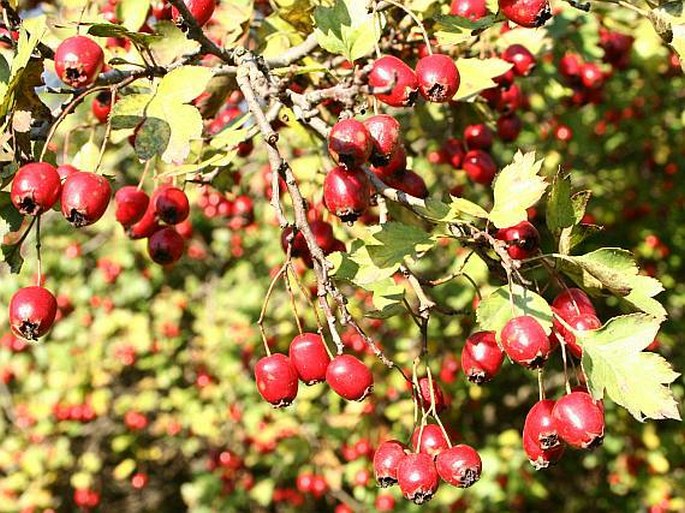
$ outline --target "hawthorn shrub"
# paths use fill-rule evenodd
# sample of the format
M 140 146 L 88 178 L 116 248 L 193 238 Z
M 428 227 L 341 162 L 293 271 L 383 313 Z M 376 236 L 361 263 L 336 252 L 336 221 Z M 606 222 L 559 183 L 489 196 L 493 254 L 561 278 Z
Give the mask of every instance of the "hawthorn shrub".
M 682 2 L 604 2 L 271 0 L 110 0 L 34 2 L 7 0 L 0 23 L 0 206 L 3 265 L 0 357 L 0 512 L 419 511 L 683 511 L 685 453 L 679 408 L 682 398 L 683 268 L 685 192 L 677 177 L 685 165 L 682 62 L 685 28 Z

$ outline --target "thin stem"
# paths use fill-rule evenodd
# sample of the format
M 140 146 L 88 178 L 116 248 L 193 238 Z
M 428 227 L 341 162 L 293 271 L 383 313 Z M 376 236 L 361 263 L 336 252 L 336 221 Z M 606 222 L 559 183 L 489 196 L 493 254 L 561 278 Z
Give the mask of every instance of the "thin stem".
M 539 400 L 541 401 L 545 399 L 545 392 L 543 378 L 543 369 L 539 368 L 537 372 L 537 379 L 539 391 Z
M 150 168 L 153 161 L 153 159 L 149 159 L 151 160 L 146 161 L 144 167 L 143 172 L 141 175 L 137 188 L 138 190 L 142 190 L 144 182 L 148 174 Z
M 40 229 L 41 221 L 41 217 L 40 215 L 36 217 L 36 242 L 37 264 L 37 286 L 42 286 L 42 274 L 43 276 L 42 267 L 41 244 L 41 234 Z
M 271 281 L 267 291 L 257 323 L 261 333 L 263 342 L 267 355 L 270 356 L 271 354 L 264 326 L 264 320 L 268 304 L 274 289 L 275 285 L 287 268 L 287 263 L 281 266 Z
M 412 19 L 417 25 L 421 31 L 424 40 L 426 45 L 428 54 L 432 55 L 433 53 L 428 35 L 425 27 L 422 22 L 412 11 L 401 4 L 393 0 L 383 0 L 399 8 L 409 15 Z

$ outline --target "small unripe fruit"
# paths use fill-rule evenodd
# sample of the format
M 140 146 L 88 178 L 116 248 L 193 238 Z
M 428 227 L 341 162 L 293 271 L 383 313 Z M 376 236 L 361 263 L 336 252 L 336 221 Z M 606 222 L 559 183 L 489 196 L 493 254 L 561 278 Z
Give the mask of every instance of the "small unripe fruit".
M 332 128 L 328 138 L 328 147 L 330 155 L 336 163 L 348 169 L 356 168 L 367 162 L 371 154 L 373 147 L 373 141 L 371 135 L 363 123 L 354 119 L 346 119 L 337 122 Z
M 437 491 L 439 484 L 439 476 L 432 457 L 426 454 L 406 454 L 399 463 L 398 470 L 398 483 L 405 498 L 412 501 L 417 504 L 423 504 L 431 500 Z
M 523 221 L 514 226 L 500 229 L 496 234 L 496 238 L 507 243 L 507 252 L 511 258 L 518 260 L 529 258 L 537 253 L 539 249 L 540 241 L 539 231 L 528 221 Z
M 297 373 L 300 380 L 309 385 L 322 382 L 326 379 L 326 371 L 331 359 L 326 350 L 325 344 L 321 336 L 316 333 L 303 333 L 295 337 L 292 341 L 289 348 L 289 353 L 290 361 Z
M 25 164 L 18 170 L 13 179 L 10 195 L 12 203 L 22 215 L 38 215 L 50 209 L 56 202 L 59 197 L 61 189 L 60 177 L 57 171 L 52 165 L 42 162 Z
M 82 227 L 90 225 L 99 220 L 105 212 L 109 203 L 111 195 L 111 187 L 109 181 L 102 176 L 85 172 L 80 172 L 70 175 L 64 182 L 61 193 L 61 211 L 65 218 L 76 227 Z
M 53 294 L 45 288 L 38 286 L 30 286 L 18 290 L 11 298 L 9 306 L 9 320 L 11 329 L 16 336 L 29 340 L 34 341 L 46 334 L 53 325 L 57 311 L 57 301 Z
M 604 436 L 604 412 L 602 406 L 597 402 L 586 392 L 577 391 L 566 395 L 557 401 L 553 409 L 552 414 L 559 435 L 566 443 L 577 448 L 590 449 L 602 444 Z
M 406 446 L 398 441 L 394 440 L 390 440 L 382 443 L 375 452 L 373 460 L 373 466 L 376 480 L 381 488 L 385 488 L 393 485 L 397 483 L 397 474 L 399 462 L 405 455 Z
M 148 254 L 154 262 L 163 265 L 168 265 L 174 263 L 180 259 L 183 254 L 185 245 L 183 237 L 172 227 L 166 227 L 157 231 L 148 238 Z
M 530 369 L 535 369 L 541 367 L 547 359 L 551 351 L 551 345 L 549 339 L 544 329 L 534 317 L 524 315 L 510 319 L 505 325 L 502 330 L 500 338 L 503 349 L 514 362 Z
M 460 83 L 460 76 L 456 66 L 452 58 L 443 54 L 433 54 L 421 58 L 417 63 L 415 72 L 418 79 L 420 93 L 427 101 L 442 103 L 451 100 L 457 91 Z
M 297 373 L 290 361 L 284 354 L 278 353 L 274 353 L 273 355 L 261 358 L 257 363 L 255 367 L 255 377 L 258 390 L 264 399 L 275 407 L 280 408 L 290 405 L 296 397 L 298 389 L 298 378 Z
M 375 60 L 368 78 L 368 82 L 371 87 L 381 92 L 374 92 L 374 95 L 382 102 L 395 107 L 405 107 L 413 105 L 417 97 L 419 85 L 417 77 L 414 71 L 405 63 L 396 57 L 387 55 Z M 386 91 L 389 87 L 390 91 Z
M 329 171 L 324 180 L 323 189 L 324 202 L 328 210 L 345 222 L 353 222 L 366 211 L 369 206 L 370 196 L 370 182 L 364 171 L 357 169 L 347 170 L 339 166 Z
M 436 468 L 441 478 L 445 481 L 453 486 L 463 488 L 467 488 L 473 485 L 480 479 L 482 468 L 482 462 L 480 456 L 477 451 L 470 446 L 465 444 L 460 444 L 442 451 L 437 457 L 436 462 Z
M 469 381 L 479 385 L 490 381 L 499 371 L 502 365 L 504 358 L 504 353 L 499 347 L 495 338 L 495 333 L 491 331 L 484 331 L 475 333 L 468 337 L 465 343 L 461 356 L 461 365 L 464 373 Z
M 331 388 L 339 395 L 347 400 L 356 401 L 361 401 L 367 397 L 373 390 L 373 375 L 367 366 L 362 362 L 356 358 L 350 355 L 338 355 L 329 363 L 326 373 L 326 381 Z
M 126 228 L 140 221 L 144 215 L 148 207 L 149 201 L 148 195 L 143 191 L 134 186 L 124 186 L 116 192 L 114 199 L 116 206 L 116 220 Z

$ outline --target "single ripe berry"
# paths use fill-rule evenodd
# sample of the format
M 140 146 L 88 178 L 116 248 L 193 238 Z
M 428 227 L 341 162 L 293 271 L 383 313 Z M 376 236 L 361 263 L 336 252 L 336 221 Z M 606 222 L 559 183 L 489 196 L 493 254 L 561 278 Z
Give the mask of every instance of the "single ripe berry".
M 591 397 L 587 392 L 576 391 L 566 395 L 557 401 L 553 409 L 552 414 L 559 436 L 570 445 L 577 448 L 590 449 L 602 444 L 604 436 L 604 412 L 602 406 Z
M 59 197 L 61 186 L 60 177 L 55 167 L 47 163 L 39 162 L 24 165 L 18 170 L 13 179 L 10 195 L 12 203 L 22 215 L 38 215 L 50 209 L 56 202 Z
M 423 504 L 431 500 L 437 491 L 439 484 L 439 476 L 432 457 L 426 454 L 421 453 L 419 454 L 406 454 L 400 461 L 398 468 L 398 483 L 405 498 L 412 501 L 417 504 Z
M 178 188 L 169 186 L 162 186 L 153 192 L 152 199 L 157 217 L 162 221 L 170 225 L 175 225 L 184 221 L 189 215 L 190 208 L 188 199 L 184 191 Z
M 581 66 L 580 73 L 580 78 L 583 85 L 584 86 L 589 89 L 597 89 L 601 88 L 604 82 L 604 74 L 597 63 L 585 63 Z
M 258 390 L 264 399 L 275 407 L 278 408 L 289 406 L 296 397 L 298 389 L 298 378 L 297 373 L 286 355 L 279 353 L 275 353 L 270 356 L 264 357 L 259 360 L 255 367 L 255 377 Z
M 82 88 L 93 84 L 104 65 L 104 54 L 100 46 L 87 36 L 71 36 L 60 43 L 56 51 L 54 57 L 55 71 L 62 82 L 74 88 Z
M 536 228 L 529 221 L 523 221 L 514 226 L 500 229 L 496 234 L 496 238 L 507 243 L 506 249 L 510 257 L 517 260 L 521 260 L 531 257 L 539 250 L 540 242 L 540 237 Z
M 111 186 L 107 179 L 97 174 L 80 171 L 69 176 L 63 184 L 61 194 L 61 210 L 64 217 L 75 227 L 82 227 L 90 225 L 99 220 L 105 212 L 109 203 L 111 195 Z
M 513 44 L 506 48 L 502 55 L 504 60 L 513 64 L 513 71 L 518 76 L 527 76 L 533 71 L 536 65 L 536 58 L 525 46 L 518 44 Z
M 446 438 L 441 428 L 436 424 L 426 424 L 421 431 L 421 426 L 417 426 L 412 433 L 411 441 L 414 451 L 427 454 L 433 457 L 449 447 L 449 442 Z
M 472 21 L 476 21 L 486 16 L 488 11 L 487 12 L 486 0 L 452 0 L 450 8 L 450 14 L 456 16 L 464 17 Z
M 326 378 L 326 371 L 331 359 L 326 350 L 325 344 L 321 336 L 316 333 L 304 333 L 298 335 L 292 340 L 289 350 L 289 358 L 298 375 L 299 379 L 307 385 L 323 382 Z
M 71 175 L 80 171 L 72 165 L 68 164 L 62 164 L 57 167 L 57 172 L 59 176 L 62 183 Z
M 109 117 L 112 105 L 112 95 L 110 91 L 106 90 L 99 93 L 93 100 L 91 106 L 91 110 L 96 119 L 101 123 L 106 123 Z
M 502 142 L 513 142 L 517 139 L 523 128 L 523 123 L 521 123 L 521 118 L 514 113 L 506 114 L 497 118 L 497 138 L 498 136 Z
M 435 379 L 429 380 L 428 377 L 422 377 L 419 381 L 419 387 L 421 395 L 422 403 L 424 409 L 428 410 L 431 406 L 433 400 L 435 404 L 436 413 L 440 413 L 446 409 L 449 404 L 441 388 Z M 432 388 L 433 390 L 431 398 L 431 380 L 432 382 Z
M 361 401 L 367 397 L 373 390 L 373 375 L 367 366 L 354 356 L 342 354 L 335 357 L 328 366 L 326 373 L 326 381 L 331 388 L 339 395 L 347 400 L 356 401 Z
M 371 171 L 377 176 L 384 181 L 389 178 L 395 175 L 399 175 L 406 170 L 407 162 L 407 158 L 406 151 L 402 145 L 399 145 L 390 157 L 389 161 L 385 165 L 377 166 L 372 164 Z
M 501 368 L 504 358 L 504 353 L 497 344 L 495 337 L 495 333 L 491 331 L 484 331 L 475 333 L 468 337 L 465 343 L 461 356 L 461 367 L 468 380 L 479 385 L 491 381 Z
M 463 488 L 467 488 L 473 485 L 480 479 L 482 468 L 482 462 L 480 456 L 477 451 L 470 446 L 465 444 L 459 444 L 445 450 L 438 454 L 436 461 L 436 468 L 438 473 L 442 479 L 453 486 Z
M 168 265 L 174 263 L 180 259 L 184 252 L 185 244 L 183 237 L 172 227 L 164 227 L 151 235 L 148 240 L 148 254 L 153 261 L 161 265 Z
M 338 217 L 344 222 L 353 222 L 368 209 L 370 200 L 370 183 L 368 178 L 362 170 L 358 169 L 347 170 L 339 166 L 329 171 L 324 180 L 323 191 L 324 203 L 329 211 Z
M 373 147 L 373 142 L 372 137 L 367 128 L 362 122 L 354 119 L 346 119 L 337 122 L 332 128 L 328 138 L 328 147 L 330 155 L 336 163 L 348 169 L 356 168 L 367 162 L 371 154 Z
M 116 220 L 125 227 L 131 226 L 142 219 L 148 207 L 149 201 L 148 195 L 143 191 L 134 186 L 124 186 L 117 191 L 114 197 L 116 208 Z
M 552 413 L 555 404 L 555 400 L 545 399 L 537 402 L 529 411 L 524 422 L 523 437 L 527 437 L 538 445 L 541 450 L 545 451 L 556 447 L 560 445 L 560 440 Z
M 505 89 L 499 89 L 495 98 L 494 107 L 500 112 L 504 114 L 510 114 L 520 109 L 526 100 L 523 91 L 515 83 Z
M 399 122 L 393 116 L 382 114 L 369 117 L 362 122 L 366 128 L 370 136 L 372 144 L 372 150 L 370 158 L 371 164 L 375 166 L 384 166 L 388 165 L 392 157 L 398 150 L 401 146 L 401 128 Z
M 567 288 L 556 296 L 552 303 L 552 307 L 562 318 L 566 320 L 581 314 L 589 314 L 596 315 L 596 311 L 588 295 L 580 289 L 576 288 Z
M 569 318 L 565 322 L 573 329 L 582 332 L 595 330 L 601 328 L 602 323 L 598 317 L 590 313 L 583 313 Z M 558 332 L 560 333 L 571 352 L 571 354 L 577 358 L 581 358 L 583 353 L 582 347 L 578 343 L 574 334 L 567 328 L 557 321 L 556 327 Z
M 454 169 L 461 169 L 464 162 L 464 158 L 466 154 L 461 140 L 454 138 L 449 138 L 443 143 L 442 152 L 445 155 L 446 159 Z
M 395 509 L 396 502 L 393 496 L 389 494 L 379 494 L 376 498 L 374 502 L 374 506 L 376 511 L 381 513 L 394 511 Z
M 432 54 L 421 58 L 417 63 L 415 71 L 418 81 L 420 94 L 427 100 L 433 102 L 442 103 L 451 100 L 457 91 L 460 83 L 460 76 L 457 68 L 452 58 L 443 54 Z
M 382 102 L 395 107 L 403 107 L 412 106 L 416 100 L 419 86 L 417 77 L 414 71 L 405 63 L 397 57 L 387 55 L 380 58 L 375 61 L 369 74 L 368 80 L 369 86 L 375 89 L 374 95 Z
M 490 155 L 484 151 L 480 150 L 470 150 L 464 157 L 462 166 L 471 180 L 477 183 L 488 185 L 491 183 L 494 178 L 497 171 L 497 167 L 494 161 Z
M 493 143 L 493 133 L 486 125 L 481 123 L 481 124 L 468 125 L 464 130 L 464 142 L 469 150 L 478 149 L 486 151 L 490 149 Z
M 517 24 L 527 28 L 533 28 L 542 26 L 548 20 L 552 17 L 552 13 L 548 0 L 498 0 L 500 11 L 505 17 Z
M 215 9 L 215 0 L 183 0 L 186 6 L 198 25 L 203 27 L 211 18 Z M 171 14 L 175 23 L 180 24 L 183 22 L 182 17 L 177 8 L 172 7 Z
M 551 345 L 549 339 L 544 329 L 534 317 L 524 315 L 510 319 L 503 328 L 500 337 L 501 343 L 504 350 L 513 361 L 527 368 L 532 369 L 538 368 L 542 366 L 548 358 L 551 351 Z
M 421 176 L 411 170 L 405 170 L 405 171 L 387 178 L 386 181 L 387 185 L 403 192 L 410 196 L 424 199 L 428 196 L 429 192 L 425 182 Z
M 379 486 L 383 488 L 389 487 L 397 483 L 397 475 L 399 462 L 405 455 L 406 446 L 398 441 L 394 440 L 389 440 L 381 443 L 374 455 L 373 462 L 373 466 L 376 480 Z
M 149 203 L 148 207 L 143 216 L 139 221 L 128 228 L 127 233 L 130 238 L 134 240 L 148 238 L 158 231 L 162 229 L 162 228 L 157 219 L 154 208 Z
M 559 444 L 552 448 L 548 449 L 542 449 L 537 441 L 526 435 L 524 430 L 523 441 L 523 448 L 529 461 L 533 466 L 537 470 L 543 469 L 555 464 L 559 461 L 564 452 L 565 448 L 564 444 Z
M 567 53 L 559 60 L 558 69 L 559 73 L 571 84 L 580 84 L 580 74 L 583 63 L 582 58 L 577 53 Z
M 11 329 L 16 336 L 29 340 L 34 341 L 47 333 L 53 325 L 57 311 L 57 301 L 53 294 L 45 288 L 38 286 L 20 288 L 11 298 L 9 306 L 9 320 Z

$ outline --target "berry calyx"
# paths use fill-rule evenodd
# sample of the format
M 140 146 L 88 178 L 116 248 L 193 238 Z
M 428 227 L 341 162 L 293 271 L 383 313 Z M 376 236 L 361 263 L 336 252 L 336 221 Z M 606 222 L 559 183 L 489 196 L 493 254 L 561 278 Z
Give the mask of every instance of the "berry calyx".
M 60 195 L 61 185 L 60 177 L 55 167 L 47 163 L 39 162 L 23 165 L 14 176 L 10 193 L 11 201 L 20 213 L 24 215 L 38 215 L 50 209 L 56 202 Z
M 526 435 L 524 430 L 523 441 L 523 448 L 529 461 L 537 471 L 556 464 L 560 459 L 565 451 L 565 447 L 563 444 L 559 444 L 552 448 L 548 449 L 542 449 L 537 441 Z
M 553 409 L 555 405 L 555 401 L 550 399 L 539 400 L 529 411 L 524 422 L 523 436 L 528 437 L 539 446 L 540 449 L 544 451 L 551 449 L 560 445 L 560 440 L 552 413 Z
M 535 369 L 541 367 L 547 359 L 551 351 L 551 346 L 549 338 L 544 329 L 534 317 L 525 315 L 510 319 L 503 328 L 500 337 L 501 343 L 504 350 L 511 359 L 513 361 L 529 369 Z
M 168 265 L 174 263 L 180 259 L 183 254 L 185 245 L 183 237 L 172 227 L 166 227 L 157 231 L 150 236 L 148 240 L 148 253 L 151 259 L 156 263 L 162 265 Z
M 74 227 L 82 227 L 91 225 L 100 219 L 105 212 L 109 203 L 111 195 L 111 187 L 109 181 L 102 176 L 91 173 L 79 171 L 67 177 L 62 187 L 61 196 L 61 210 L 63 215 Z
M 289 348 L 289 358 L 298 375 L 299 379 L 307 385 L 312 385 L 316 383 L 323 382 L 326 378 L 326 370 L 331 360 L 326 349 L 325 344 L 321 336 L 316 333 L 303 333 L 296 336 L 292 341 Z
M 215 0 L 183 0 L 186 6 L 198 25 L 203 27 L 211 18 L 215 9 Z M 171 14 L 173 21 L 178 24 L 182 24 L 184 20 L 176 7 L 172 7 Z
M 142 219 L 148 207 L 149 201 L 148 195 L 143 191 L 134 186 L 124 186 L 117 191 L 114 197 L 116 208 L 115 216 L 118 222 L 126 228 L 136 223 Z
M 395 150 L 386 164 L 378 166 L 374 165 L 371 166 L 371 171 L 382 180 L 386 180 L 391 177 L 399 175 L 406 170 L 407 160 L 406 151 L 402 145 L 399 145 Z
M 432 54 L 421 58 L 417 63 L 415 71 L 418 81 L 420 94 L 427 100 L 433 102 L 442 103 L 451 100 L 457 91 L 460 83 L 460 76 L 457 68 L 452 58 L 443 54 Z
M 100 46 L 94 41 L 88 37 L 79 35 L 70 37 L 62 41 L 55 52 L 54 61 L 56 73 L 62 82 L 74 88 L 82 88 L 93 84 L 104 65 L 104 54 Z
M 477 451 L 469 445 L 463 444 L 459 444 L 442 451 L 437 457 L 436 462 L 436 469 L 441 478 L 448 483 L 454 486 L 462 488 L 467 488 L 473 485 L 480 479 L 482 468 L 482 461 Z
M 437 424 L 427 424 L 423 426 L 423 431 L 419 425 L 414 430 L 411 439 L 412 446 L 415 452 L 424 453 L 434 457 L 438 455 L 442 451 L 449 447 L 449 442 L 442 430 Z
M 363 121 L 363 124 L 369 133 L 372 144 L 372 151 L 369 159 L 372 165 L 377 166 L 384 166 L 388 165 L 393 155 L 397 152 L 401 145 L 400 123 L 395 118 L 389 115 L 381 114 L 372 116 Z
M 401 442 L 394 440 L 389 440 L 382 443 L 377 449 L 374 455 L 373 462 L 373 466 L 376 480 L 379 486 L 383 488 L 389 487 L 397 483 L 398 466 L 400 461 L 405 455 L 405 451 L 406 447 Z
M 500 12 L 507 18 L 517 24 L 527 28 L 533 28 L 542 26 L 548 20 L 552 17 L 551 9 L 548 0 L 499 0 Z
M 502 365 L 504 358 L 504 353 L 498 345 L 493 331 L 476 332 L 468 337 L 461 354 L 461 367 L 468 380 L 476 384 L 481 385 L 492 380 L 499 371 Z
M 540 235 L 534 225 L 527 221 L 523 221 L 514 226 L 500 229 L 494 237 L 507 243 L 506 249 L 510 257 L 517 260 L 529 258 L 535 254 L 539 250 L 540 242 Z
M 595 401 L 587 392 L 575 391 L 559 399 L 554 406 L 552 414 L 559 436 L 568 444 L 577 448 L 590 449 L 601 445 L 604 437 L 604 412 L 600 403 Z
M 370 182 L 365 173 L 359 169 L 346 170 L 345 168 L 338 166 L 329 171 L 324 180 L 323 191 L 324 203 L 329 211 L 338 217 L 344 222 L 352 223 L 368 209 L 370 198 Z
M 286 407 L 290 405 L 296 397 L 298 389 L 298 378 L 297 373 L 286 355 L 279 353 L 275 353 L 270 356 L 264 357 L 259 360 L 255 367 L 255 377 L 258 390 L 262 397 L 276 408 Z
M 153 192 L 152 199 L 157 217 L 166 224 L 175 225 L 180 223 L 187 219 L 190 211 L 190 207 L 188 199 L 184 191 L 178 188 L 169 186 L 162 186 Z
M 328 147 L 330 155 L 336 163 L 348 169 L 357 168 L 366 162 L 370 157 L 373 147 L 373 139 L 366 126 L 360 121 L 353 119 L 346 119 L 337 122 L 332 128 L 328 138 Z
M 19 289 L 11 298 L 9 306 L 9 320 L 12 331 L 17 336 L 27 340 L 34 341 L 46 334 L 53 325 L 57 311 L 57 301 L 53 294 L 42 286 L 30 286 Z
M 361 401 L 367 397 L 373 390 L 373 375 L 367 366 L 353 355 L 337 355 L 329 364 L 326 373 L 326 381 L 331 388 L 339 395 L 347 400 L 356 401 Z
M 398 483 L 405 498 L 412 501 L 418 505 L 423 504 L 431 500 L 437 491 L 439 484 L 439 476 L 432 457 L 426 454 L 421 453 L 419 454 L 406 454 L 400 461 L 398 468 Z
M 372 69 L 368 77 L 368 82 L 370 86 L 378 91 L 373 93 L 380 101 L 388 105 L 396 107 L 405 107 L 413 105 L 418 94 L 418 90 L 419 86 L 417 77 L 414 71 L 405 63 L 397 57 L 386 55 L 376 60 L 373 64 Z

